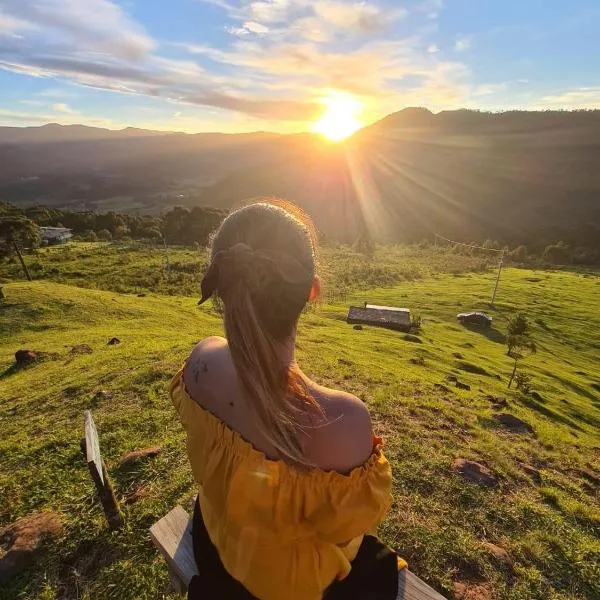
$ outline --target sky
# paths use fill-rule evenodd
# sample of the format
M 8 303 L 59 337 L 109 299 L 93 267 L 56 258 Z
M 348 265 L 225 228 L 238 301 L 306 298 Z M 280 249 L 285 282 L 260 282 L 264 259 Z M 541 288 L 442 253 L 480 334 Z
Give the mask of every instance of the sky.
M 319 117 L 331 95 L 344 94 L 359 102 L 361 122 L 368 123 L 407 106 L 423 106 L 435 111 L 473 107 L 484 110 L 600 108 L 600 0 L 199 0 L 0 0 L 0 125 L 26 126 L 54 122 L 64 124 L 79 123 L 116 129 L 129 126 L 162 130 L 243 132 L 263 130 L 283 132 L 307 131 Z

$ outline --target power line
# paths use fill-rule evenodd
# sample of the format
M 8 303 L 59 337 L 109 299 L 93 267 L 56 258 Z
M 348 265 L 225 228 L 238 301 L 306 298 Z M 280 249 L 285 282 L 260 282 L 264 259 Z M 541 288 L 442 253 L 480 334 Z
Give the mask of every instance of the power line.
M 436 238 L 439 238 L 450 243 L 459 245 L 471 248 L 497 252 L 502 253 L 506 252 L 502 249 L 488 248 L 481 246 L 466 243 L 452 240 L 449 239 L 436 233 L 434 234 Z
M 487 248 L 480 246 L 452 240 L 449 239 L 436 233 L 435 235 L 435 239 L 439 238 L 453 244 L 459 245 L 465 247 L 501 253 L 499 262 L 497 275 L 491 299 L 490 306 L 494 308 L 494 305 L 498 289 L 501 274 L 504 263 L 505 249 L 501 249 Z

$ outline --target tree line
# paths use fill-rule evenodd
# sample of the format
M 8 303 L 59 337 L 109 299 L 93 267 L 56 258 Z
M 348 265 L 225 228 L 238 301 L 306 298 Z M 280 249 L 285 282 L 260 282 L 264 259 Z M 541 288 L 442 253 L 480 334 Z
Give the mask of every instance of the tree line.
M 192 244 L 207 245 L 210 235 L 226 215 L 226 211 L 203 207 L 195 207 L 191 209 L 177 206 L 162 216 L 144 215 L 140 216 L 114 212 L 98 213 L 90 211 L 73 211 L 43 206 L 36 206 L 22 209 L 8 203 L 0 203 L 0 219 L 6 222 L 11 221 L 14 228 L 18 228 L 28 221 L 38 227 L 63 227 L 71 229 L 75 237 L 90 241 L 103 240 L 107 241 L 129 239 L 163 240 L 169 244 L 192 245 Z M 41 242 L 38 231 L 28 226 L 28 233 L 26 239 L 22 240 L 24 247 L 38 247 Z

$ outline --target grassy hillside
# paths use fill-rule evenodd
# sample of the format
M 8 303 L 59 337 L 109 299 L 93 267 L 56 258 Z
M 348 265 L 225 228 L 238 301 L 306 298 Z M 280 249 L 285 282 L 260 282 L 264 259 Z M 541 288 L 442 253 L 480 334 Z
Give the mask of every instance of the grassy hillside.
M 354 391 L 369 404 L 377 432 L 383 434 L 394 471 L 394 505 L 379 533 L 407 559 L 412 570 L 448 596 L 455 582 L 465 582 L 488 599 L 590 599 L 600 594 L 600 513 L 598 509 L 600 473 L 600 345 L 593 333 L 600 329 L 600 281 L 594 276 L 509 269 L 503 274 L 493 330 L 486 335 L 458 326 L 454 315 L 460 310 L 486 307 L 494 273 L 421 273 L 419 278 L 396 280 L 396 286 L 360 292 L 348 288 L 346 302 L 321 305 L 303 316 L 298 343 L 299 363 L 317 381 Z M 189 509 L 194 488 L 184 449 L 184 436 L 167 397 L 168 382 L 197 339 L 222 332 L 220 321 L 210 307 L 197 307 L 194 297 L 149 295 L 145 297 L 75 287 L 48 281 L 10 283 L 4 287 L 7 298 L 0 308 L 0 525 L 45 507 L 63 512 L 66 529 L 29 572 L 0 592 L 0 598 L 166 599 L 166 568 L 149 541 L 147 528 L 179 501 Z M 140 500 L 123 506 L 127 520 L 123 531 L 108 533 L 79 447 L 85 409 L 93 409 L 105 461 L 121 501 L 138 491 Z M 507 317 L 519 308 L 529 312 L 539 351 L 522 366 L 532 378 L 537 397 L 508 392 L 505 384 L 511 367 L 502 338 Z M 399 333 L 366 327 L 358 332 L 344 322 L 347 303 L 366 301 L 407 306 L 423 317 L 422 333 L 412 342 Z M 478 460 L 492 470 L 501 482 L 496 489 L 485 489 L 461 479 L 450 467 L 456 457 Z M 503 396 L 509 405 L 502 409 L 532 425 L 534 433 L 512 434 L 497 423 L 492 400 Z M 129 471 L 119 468 L 119 458 L 126 452 L 155 445 L 164 447 L 160 456 Z M 21 347 L 47 353 L 39 363 L 20 371 L 13 368 L 13 353 Z M 506 548 L 515 566 L 504 566 L 486 551 L 485 541 Z M 70 353 L 77 344 L 89 344 L 93 354 Z M 538 468 L 540 481 L 533 481 L 522 466 Z M 446 377 L 450 374 L 472 389 L 459 390 Z M 122 340 L 119 346 L 106 345 L 113 335 Z

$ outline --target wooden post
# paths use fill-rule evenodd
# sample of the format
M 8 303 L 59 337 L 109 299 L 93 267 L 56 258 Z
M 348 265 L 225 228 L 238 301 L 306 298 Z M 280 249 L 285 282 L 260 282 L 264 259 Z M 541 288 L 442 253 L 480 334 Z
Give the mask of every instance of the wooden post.
M 28 281 L 32 281 L 32 279 L 23 258 L 17 243 L 13 240 L 13 247 L 16 253 L 24 271 L 28 280 Z
M 84 411 L 85 429 L 85 453 L 88 466 L 91 475 L 98 492 L 101 503 L 110 529 L 119 529 L 123 524 L 123 517 L 118 503 L 104 463 L 100 455 L 99 442 L 96 428 L 90 411 Z
M 503 265 L 504 251 L 503 249 L 501 256 L 498 268 L 498 271 L 494 289 L 490 305 L 493 307 L 494 305 L 495 300 L 498 288 L 501 272 Z

